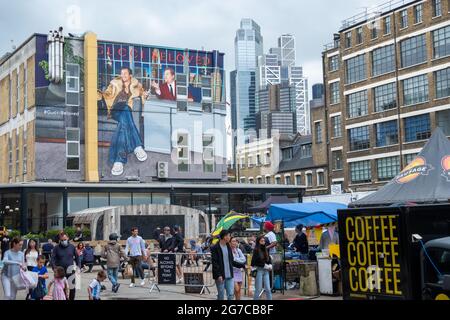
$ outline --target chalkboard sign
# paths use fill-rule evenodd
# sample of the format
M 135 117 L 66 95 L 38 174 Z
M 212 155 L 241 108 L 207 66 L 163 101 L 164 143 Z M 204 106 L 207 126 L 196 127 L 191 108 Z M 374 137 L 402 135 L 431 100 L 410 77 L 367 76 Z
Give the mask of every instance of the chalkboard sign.
M 201 293 L 202 288 L 204 284 L 203 273 L 184 273 L 185 291 L 185 293 L 197 293 L 197 294 Z
M 175 285 L 176 283 L 176 255 L 174 254 L 158 254 L 158 284 L 170 284 Z

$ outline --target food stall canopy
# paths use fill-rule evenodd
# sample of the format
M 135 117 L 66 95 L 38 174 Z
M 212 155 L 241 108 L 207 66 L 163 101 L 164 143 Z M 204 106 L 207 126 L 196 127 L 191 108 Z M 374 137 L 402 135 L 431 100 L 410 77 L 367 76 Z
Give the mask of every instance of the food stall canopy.
M 448 202 L 450 198 L 450 143 L 448 139 L 439 127 L 438 127 L 417 157 L 409 164 L 391 181 L 376 192 L 365 197 L 351 204 L 350 207 L 371 207 L 395 205 L 404 205 L 408 203 L 414 203 L 419 204 Z
M 250 208 L 250 212 L 261 212 L 266 213 L 272 204 L 286 204 L 293 203 L 293 201 L 286 196 L 270 196 L 268 199 L 261 204 L 257 206 Z
M 297 226 L 298 224 L 302 224 L 306 227 L 311 227 L 324 224 L 332 223 L 337 221 L 337 210 L 346 209 L 346 205 L 338 203 L 324 202 L 323 203 L 317 202 L 313 203 L 304 203 L 282 204 L 277 204 L 270 206 L 269 213 L 266 219 L 268 221 L 283 221 L 285 229 Z

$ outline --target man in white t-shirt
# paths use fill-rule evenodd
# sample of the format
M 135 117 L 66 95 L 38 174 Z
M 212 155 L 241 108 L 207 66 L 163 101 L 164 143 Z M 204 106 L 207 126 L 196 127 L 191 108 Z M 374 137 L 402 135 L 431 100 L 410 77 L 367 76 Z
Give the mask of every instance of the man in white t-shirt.
M 268 244 L 266 247 L 271 255 L 276 253 L 277 239 L 275 233 L 273 232 L 274 228 L 274 224 L 272 222 L 266 221 L 264 224 L 265 239 L 266 237 Z

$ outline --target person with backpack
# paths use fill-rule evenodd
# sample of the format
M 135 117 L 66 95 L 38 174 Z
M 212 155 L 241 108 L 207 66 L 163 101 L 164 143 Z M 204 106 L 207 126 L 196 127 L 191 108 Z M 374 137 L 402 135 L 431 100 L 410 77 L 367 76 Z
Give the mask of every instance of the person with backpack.
M 21 268 L 26 271 L 26 266 L 24 260 L 24 254 L 21 250 L 23 245 L 23 241 L 18 238 L 13 238 L 10 243 L 11 243 L 10 250 L 5 251 L 4 257 L 2 261 L 4 265 L 1 276 L 2 284 L 4 292 L 4 297 L 8 300 L 15 300 L 17 293 L 18 289 L 14 283 L 13 278 L 19 274 Z
M 37 262 L 37 266 L 35 266 L 32 270 L 32 272 L 34 272 L 38 274 L 38 283 L 36 287 L 32 290 L 31 295 L 31 299 L 34 300 L 41 300 L 45 297 L 47 293 L 46 286 L 46 280 L 49 276 L 47 268 L 45 266 L 46 258 L 42 255 L 38 257 Z
M 84 247 L 84 249 L 82 253 L 82 266 L 87 266 L 88 268 L 88 270 L 84 272 L 86 273 L 90 273 L 91 272 L 94 265 L 95 258 L 94 255 L 94 250 L 90 245 L 89 243 L 86 243 Z
M 94 263 L 98 263 L 101 267 L 103 271 L 104 270 L 106 269 L 104 265 L 104 263 L 101 258 L 102 256 L 103 249 L 99 242 L 97 244 L 94 249 Z
M 121 261 L 121 258 L 125 259 L 126 257 L 125 252 L 122 247 L 118 242 L 119 236 L 115 233 L 109 234 L 109 241 L 103 248 L 102 253 L 102 257 L 106 259 L 107 273 L 110 281 L 112 285 L 112 292 L 117 293 L 120 286 L 118 282 L 118 274 Z

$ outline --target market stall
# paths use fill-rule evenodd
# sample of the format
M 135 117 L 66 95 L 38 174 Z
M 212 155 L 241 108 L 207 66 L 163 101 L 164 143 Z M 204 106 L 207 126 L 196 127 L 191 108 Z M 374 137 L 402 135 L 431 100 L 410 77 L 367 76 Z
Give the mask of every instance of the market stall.
M 418 156 L 399 173 L 394 179 L 374 193 L 352 204 L 352 209 L 339 211 L 340 242 L 344 299 L 436 299 L 450 296 L 450 228 L 450 141 L 438 127 Z

